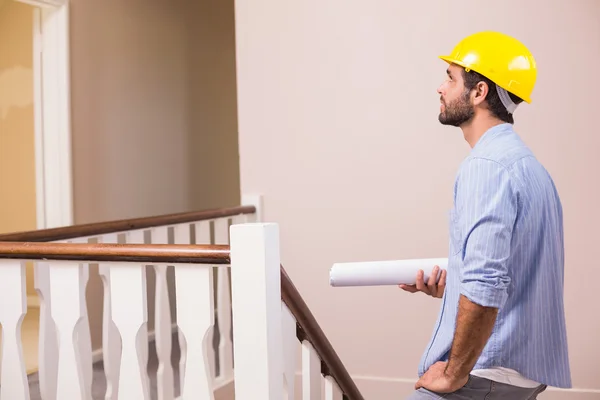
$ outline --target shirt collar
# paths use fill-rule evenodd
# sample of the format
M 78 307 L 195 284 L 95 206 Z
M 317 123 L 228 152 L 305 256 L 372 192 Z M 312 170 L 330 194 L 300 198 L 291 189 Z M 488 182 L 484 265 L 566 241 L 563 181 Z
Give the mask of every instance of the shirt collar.
M 496 125 L 486 131 L 481 137 L 472 149 L 472 153 L 476 151 L 480 151 L 486 148 L 493 140 L 499 136 L 513 131 L 513 128 L 512 124 L 506 123 L 501 123 L 503 124 Z

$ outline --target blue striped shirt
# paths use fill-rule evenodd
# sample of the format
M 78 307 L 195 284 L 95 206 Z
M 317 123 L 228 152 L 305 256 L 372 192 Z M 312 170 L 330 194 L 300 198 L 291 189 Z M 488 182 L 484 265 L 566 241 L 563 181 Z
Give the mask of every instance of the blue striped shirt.
M 562 206 L 552 178 L 514 131 L 511 124 L 500 124 L 487 131 L 477 143 L 459 168 L 454 187 L 454 205 L 450 219 L 450 245 L 446 288 L 432 337 L 422 357 L 419 369 L 419 377 L 436 361 L 447 361 L 453 340 L 460 294 L 479 305 L 500 308 L 493 331 L 474 368 L 506 367 L 515 370 L 528 379 L 551 386 L 566 388 L 571 387 L 563 297 L 564 281 L 564 255 Z

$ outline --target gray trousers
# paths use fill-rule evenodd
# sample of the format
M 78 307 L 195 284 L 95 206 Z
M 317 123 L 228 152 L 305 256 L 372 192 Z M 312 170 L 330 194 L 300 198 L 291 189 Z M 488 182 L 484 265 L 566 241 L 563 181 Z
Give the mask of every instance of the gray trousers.
M 459 400 L 498 400 L 502 399 L 517 400 L 532 400 L 537 399 L 537 395 L 541 393 L 546 389 L 547 385 L 541 385 L 535 388 L 524 388 L 496 382 L 476 376 L 470 375 L 469 379 L 466 385 L 460 389 L 452 393 L 438 394 L 425 389 L 421 388 L 408 397 L 407 400 L 432 400 L 436 399 Z

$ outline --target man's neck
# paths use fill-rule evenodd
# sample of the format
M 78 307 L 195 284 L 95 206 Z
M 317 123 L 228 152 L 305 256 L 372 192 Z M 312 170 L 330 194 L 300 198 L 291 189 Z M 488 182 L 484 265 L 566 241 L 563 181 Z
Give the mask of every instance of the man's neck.
M 503 121 L 496 118 L 477 118 L 477 115 L 475 118 L 460 127 L 462 129 L 464 137 L 467 142 L 471 148 L 474 148 L 477 143 L 480 139 L 487 131 L 495 126 L 505 123 Z

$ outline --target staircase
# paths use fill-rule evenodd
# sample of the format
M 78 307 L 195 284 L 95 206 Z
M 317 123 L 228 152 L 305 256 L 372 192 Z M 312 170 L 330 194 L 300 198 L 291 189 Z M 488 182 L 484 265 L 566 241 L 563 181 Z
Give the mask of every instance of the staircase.
M 3 326 L 0 398 L 13 400 L 102 399 L 162 399 L 273 399 L 340 399 L 363 400 L 362 396 L 282 265 L 279 252 L 278 225 L 256 222 L 261 213 L 259 198 L 249 198 L 248 204 L 238 207 L 0 235 L 0 322 Z M 35 287 L 40 299 L 40 309 L 27 307 L 26 262 L 34 262 Z M 29 324 L 37 324 L 38 351 L 30 339 L 22 340 Z M 90 296 L 93 277 L 102 283 L 102 296 Z M 38 369 L 28 367 L 27 358 L 37 359 Z

